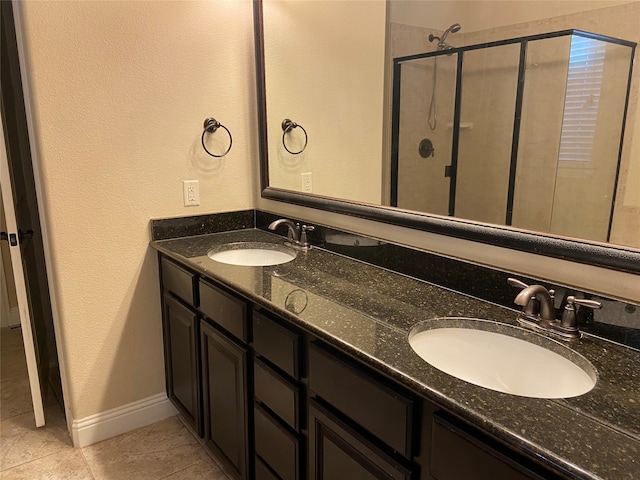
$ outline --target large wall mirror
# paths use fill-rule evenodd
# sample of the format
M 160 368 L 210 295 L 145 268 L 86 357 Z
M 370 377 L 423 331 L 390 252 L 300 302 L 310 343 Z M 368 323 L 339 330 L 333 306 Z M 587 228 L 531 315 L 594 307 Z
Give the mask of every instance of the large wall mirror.
M 565 1 L 551 2 L 388 0 L 254 0 L 263 197 L 582 262 L 640 273 L 640 141 L 639 74 L 632 69 L 640 36 L 640 1 Z

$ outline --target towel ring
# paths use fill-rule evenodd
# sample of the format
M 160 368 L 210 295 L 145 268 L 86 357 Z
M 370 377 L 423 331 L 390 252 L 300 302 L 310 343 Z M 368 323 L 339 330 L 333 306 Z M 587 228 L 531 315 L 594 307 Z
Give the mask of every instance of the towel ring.
M 308 136 L 306 130 L 300 125 L 296 123 L 289 119 L 284 119 L 281 125 L 283 132 L 282 142 L 284 147 L 286 151 L 293 155 L 297 155 L 303 152 L 306 148 L 308 140 Z M 304 145 L 299 151 L 295 152 L 291 151 L 286 145 L 285 140 L 285 135 L 290 132 L 297 127 L 301 128 L 304 133 L 305 137 Z
M 304 290 L 300 289 L 294 289 L 286 296 L 285 301 L 285 309 L 295 314 L 300 314 L 307 308 L 309 301 L 308 295 Z M 302 305 L 295 306 L 296 300 L 293 296 L 298 293 L 303 294 L 299 298 L 304 300 L 300 303 L 304 304 Z
M 204 120 L 204 129 L 201 140 L 205 152 L 211 156 L 218 158 L 223 157 L 227 155 L 231 149 L 233 140 L 232 135 L 228 128 L 223 125 L 214 118 L 211 117 Z M 212 133 L 216 132 L 219 128 L 223 128 L 227 133 L 229 137 L 229 145 L 227 149 L 223 154 L 219 155 L 214 154 L 209 151 L 205 145 L 205 133 Z

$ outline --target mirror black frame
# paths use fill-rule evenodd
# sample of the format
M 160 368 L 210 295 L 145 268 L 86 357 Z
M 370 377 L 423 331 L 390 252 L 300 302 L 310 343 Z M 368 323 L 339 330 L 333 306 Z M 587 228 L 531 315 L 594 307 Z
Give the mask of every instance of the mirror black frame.
M 481 224 L 458 219 L 402 210 L 390 207 L 373 205 L 274 188 L 269 186 L 267 132 L 266 87 L 265 79 L 263 18 L 262 0 L 253 0 L 254 14 L 254 32 L 258 113 L 261 194 L 263 198 L 366 219 L 380 222 L 502 247 L 636 274 L 640 274 L 640 250 L 629 247 L 607 245 L 599 243 L 529 232 L 495 225 Z

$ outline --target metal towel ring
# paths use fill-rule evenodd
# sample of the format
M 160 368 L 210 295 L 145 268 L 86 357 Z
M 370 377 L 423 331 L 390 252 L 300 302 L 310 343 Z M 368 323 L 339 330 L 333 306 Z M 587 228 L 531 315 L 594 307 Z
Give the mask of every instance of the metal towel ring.
M 304 290 L 300 289 L 294 289 L 286 296 L 285 301 L 285 309 L 295 314 L 300 314 L 307 308 L 309 301 L 308 294 Z M 304 298 L 303 305 L 301 306 L 295 306 L 295 298 L 292 296 L 297 293 L 301 293 L 304 295 L 299 298 Z
M 232 135 L 228 128 L 223 125 L 215 119 L 211 117 L 204 120 L 204 129 L 201 140 L 203 148 L 208 155 L 218 158 L 226 156 L 229 152 L 232 146 L 233 138 L 232 140 Z M 230 141 L 227 150 L 223 154 L 219 155 L 213 154 L 206 148 L 204 138 L 206 133 L 212 133 L 216 132 L 218 128 L 223 128 L 227 132 Z
M 281 126 L 283 131 L 282 142 L 284 147 L 286 151 L 293 155 L 297 155 L 303 152 L 306 148 L 308 140 L 308 136 L 306 130 L 300 125 L 296 123 L 289 119 L 283 119 Z M 291 151 L 286 145 L 285 140 L 285 135 L 290 132 L 298 126 L 304 132 L 305 138 L 304 146 L 300 150 L 296 152 Z

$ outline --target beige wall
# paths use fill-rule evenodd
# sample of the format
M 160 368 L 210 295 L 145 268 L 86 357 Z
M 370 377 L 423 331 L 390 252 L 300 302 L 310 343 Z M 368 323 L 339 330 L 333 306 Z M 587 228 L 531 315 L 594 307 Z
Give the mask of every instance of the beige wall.
M 270 186 L 301 192 L 301 173 L 312 173 L 312 192 L 321 195 L 377 204 L 381 203 L 382 169 L 381 161 L 383 117 L 385 17 L 386 13 L 385 3 L 377 0 L 331 2 L 331 8 L 327 8 L 327 1 L 269 0 L 264 2 L 265 22 L 265 42 L 269 160 Z M 281 123 L 287 117 L 306 128 L 309 140 L 306 149 L 299 155 L 290 154 L 283 148 Z M 286 139 L 289 150 L 298 151 L 304 146 L 304 134 L 296 128 Z
M 254 160 L 257 156 L 251 2 L 210 1 L 192 2 L 55 2 L 22 2 L 23 27 L 38 154 L 43 187 L 44 217 L 49 234 L 59 327 L 58 340 L 65 360 L 68 389 L 65 400 L 75 420 L 157 394 L 164 390 L 163 359 L 156 255 L 149 247 L 149 219 L 253 208 L 256 191 Z M 233 150 L 222 160 L 207 156 L 200 145 L 203 119 L 216 116 L 234 135 Z M 200 207 L 183 207 L 182 180 L 200 180 Z
M 439 28 L 443 30 L 453 23 L 460 23 L 464 28 L 463 32 L 471 32 L 563 15 L 632 3 L 636 0 L 528 0 L 424 0 L 420 1 L 410 0 L 391 0 L 391 21 L 409 25 L 433 28 Z

